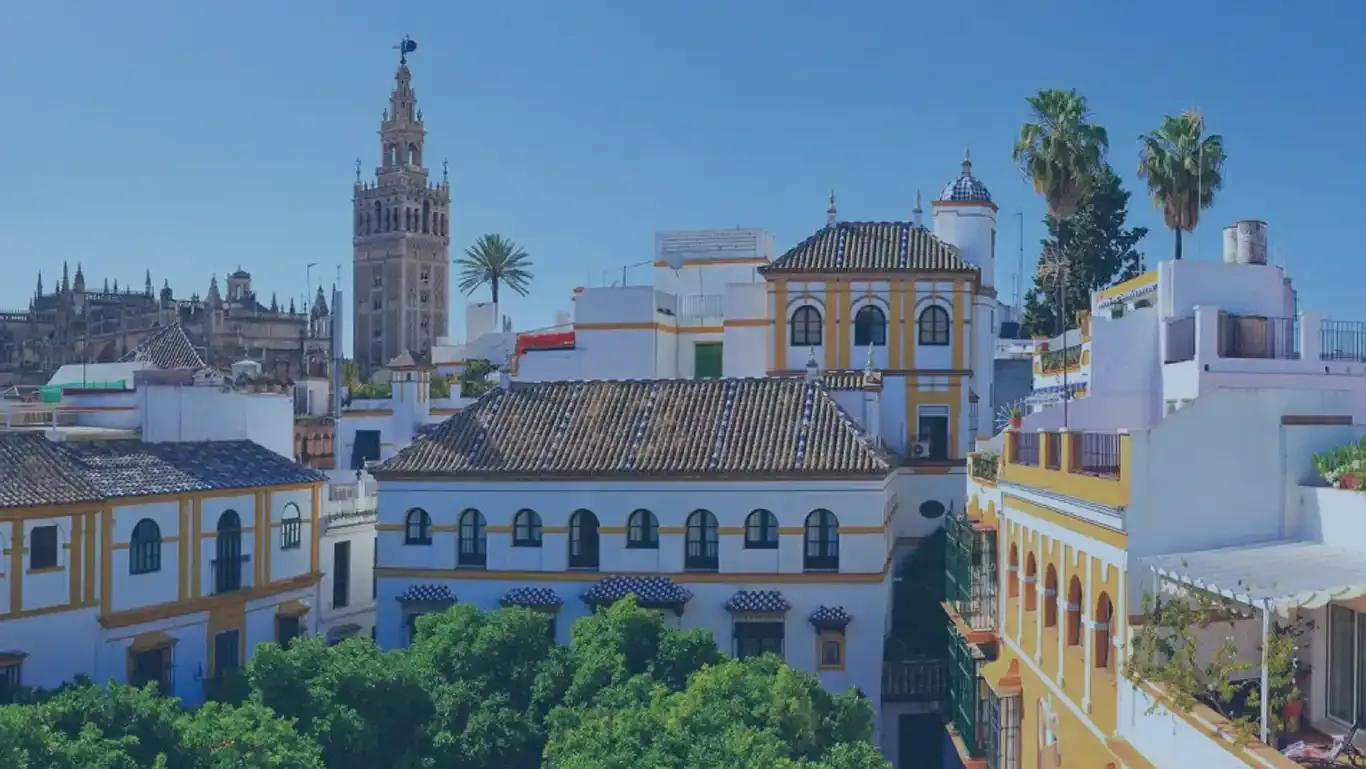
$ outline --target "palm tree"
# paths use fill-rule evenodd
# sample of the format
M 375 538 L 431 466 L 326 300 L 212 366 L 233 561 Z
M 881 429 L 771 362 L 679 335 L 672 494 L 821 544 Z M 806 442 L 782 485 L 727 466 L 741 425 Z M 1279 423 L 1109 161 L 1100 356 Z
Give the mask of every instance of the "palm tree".
M 1089 122 L 1091 116 L 1085 98 L 1073 90 L 1045 89 L 1026 99 L 1032 110 L 1033 122 L 1024 123 L 1014 147 L 1013 158 L 1047 203 L 1050 215 L 1061 221 L 1070 218 L 1075 212 L 1092 176 L 1102 168 L 1108 147 L 1108 137 L 1104 128 Z
M 1166 115 L 1158 129 L 1140 137 L 1141 146 L 1138 173 L 1145 181 L 1156 206 L 1163 209 L 1165 224 L 1175 232 L 1175 259 L 1182 259 L 1183 231 L 1190 232 L 1198 225 L 1201 211 L 1212 204 L 1215 192 L 1221 188 L 1225 156 L 1221 136 L 1216 134 L 1203 137 L 1204 119 L 1192 110 L 1175 117 Z
M 490 285 L 492 300 L 496 306 L 498 302 L 500 287 L 505 286 L 526 297 L 533 276 L 531 259 L 527 253 L 512 241 L 498 234 L 484 234 L 456 260 L 459 270 L 459 289 L 468 295 L 485 284 Z

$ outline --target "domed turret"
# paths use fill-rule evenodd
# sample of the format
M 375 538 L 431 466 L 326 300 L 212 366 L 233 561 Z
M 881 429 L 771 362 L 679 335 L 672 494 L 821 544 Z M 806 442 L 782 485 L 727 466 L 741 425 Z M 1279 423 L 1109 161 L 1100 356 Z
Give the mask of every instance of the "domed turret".
M 986 186 L 973 175 L 970 154 L 966 149 L 959 177 L 945 186 L 941 192 L 939 200 L 945 202 L 991 202 L 992 198 Z

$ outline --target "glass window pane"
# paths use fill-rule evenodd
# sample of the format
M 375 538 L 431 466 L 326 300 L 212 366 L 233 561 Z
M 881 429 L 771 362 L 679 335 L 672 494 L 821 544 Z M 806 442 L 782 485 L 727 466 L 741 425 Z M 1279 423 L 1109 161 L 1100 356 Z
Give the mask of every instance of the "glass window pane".
M 1353 721 L 1355 650 L 1355 613 L 1341 606 L 1331 605 L 1329 612 L 1329 626 L 1328 712 L 1331 716 L 1348 723 Z

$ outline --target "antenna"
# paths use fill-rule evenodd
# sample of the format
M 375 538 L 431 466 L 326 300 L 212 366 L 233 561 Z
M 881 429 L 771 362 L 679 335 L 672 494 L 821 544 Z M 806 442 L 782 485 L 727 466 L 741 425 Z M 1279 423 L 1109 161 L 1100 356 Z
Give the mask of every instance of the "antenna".
M 1015 301 L 1018 321 L 1022 318 L 1023 296 L 1024 254 L 1024 223 L 1023 210 L 1016 212 L 1019 220 L 1019 246 L 1017 272 L 1015 278 Z
M 665 256 L 665 260 L 668 266 L 677 274 L 684 265 L 686 260 L 685 255 L 682 251 L 676 250 L 670 250 Z

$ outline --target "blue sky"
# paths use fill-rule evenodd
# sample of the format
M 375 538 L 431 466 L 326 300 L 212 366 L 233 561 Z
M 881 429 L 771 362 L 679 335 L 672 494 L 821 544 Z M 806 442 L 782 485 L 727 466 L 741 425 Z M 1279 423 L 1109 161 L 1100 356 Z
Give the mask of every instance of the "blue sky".
M 186 295 L 240 265 L 253 273 L 259 293 L 297 296 L 306 290 L 306 263 L 330 280 L 350 263 L 351 188 L 355 159 L 377 164 L 377 126 L 392 83 L 396 43 L 406 32 L 420 43 L 411 66 L 428 127 L 428 165 L 449 158 L 453 188 L 452 245 L 457 252 L 484 232 L 500 232 L 525 245 L 538 267 L 533 295 L 505 302 L 520 328 L 550 323 L 575 286 L 613 280 L 622 265 L 650 258 L 655 230 L 743 225 L 767 228 L 783 251 L 823 224 L 828 189 L 837 188 L 841 219 L 907 219 L 918 188 L 930 199 L 955 174 L 965 145 L 1000 206 L 1001 286 L 1011 285 L 1019 212 L 1024 211 L 1027 269 L 1037 254 L 1042 205 L 1010 162 L 1010 145 L 1027 113 L 1023 97 L 1042 87 L 1076 87 L 1112 135 L 1111 160 L 1132 192 L 1131 221 L 1153 229 L 1143 246 L 1150 260 L 1170 257 L 1171 238 L 1134 177 L 1136 138 L 1167 114 L 1197 106 L 1227 143 L 1227 184 L 1187 247 L 1188 258 L 1219 259 L 1220 227 L 1242 217 L 1269 221 L 1273 258 L 1289 263 L 1304 305 L 1345 320 L 1357 317 L 1359 263 L 1366 104 L 1359 96 L 1366 59 L 1356 35 L 1366 24 L 1366 4 L 1325 1 L 1316 14 L 1268 0 L 1241 3 L 1098 3 L 1085 1 L 918 3 L 889 0 L 652 0 L 322 1 L 207 3 L 155 0 L 125 3 L 9 3 L 0 12 L 0 148 L 0 308 L 26 305 L 40 267 L 50 288 L 64 261 L 81 262 L 96 287 L 106 276 L 141 287 L 145 268 Z

